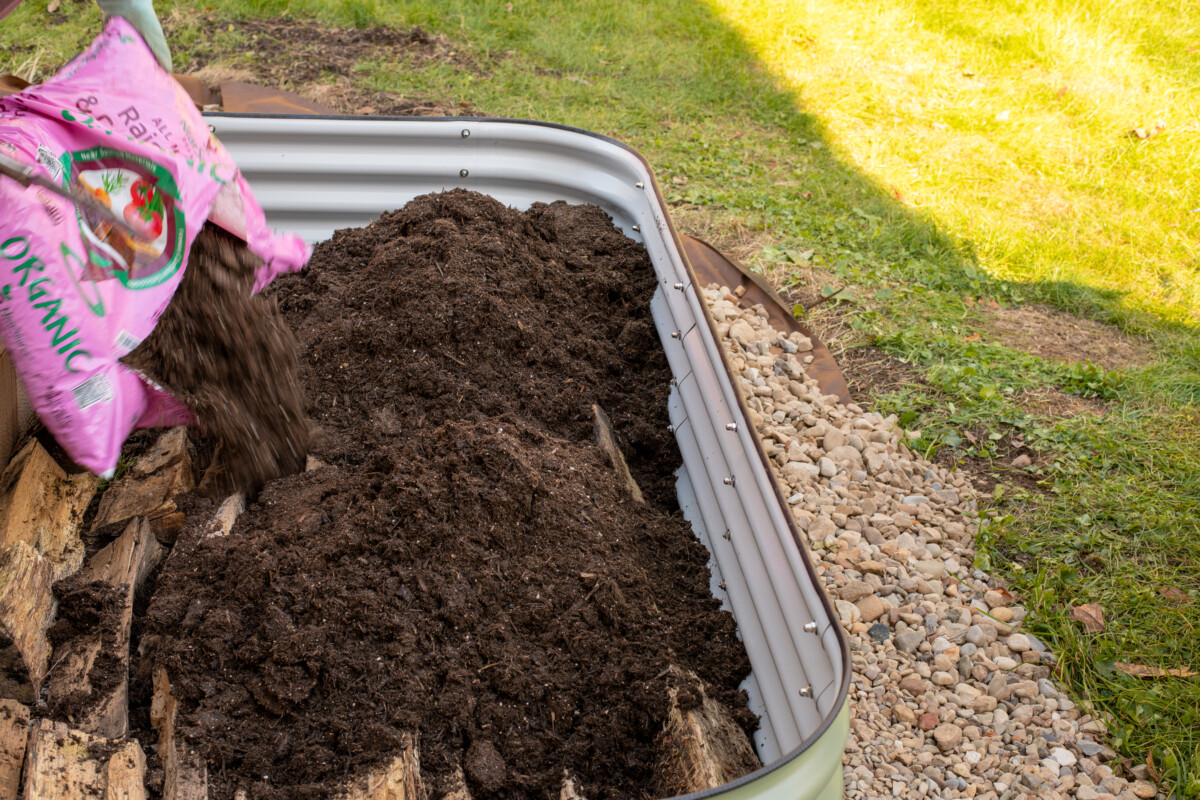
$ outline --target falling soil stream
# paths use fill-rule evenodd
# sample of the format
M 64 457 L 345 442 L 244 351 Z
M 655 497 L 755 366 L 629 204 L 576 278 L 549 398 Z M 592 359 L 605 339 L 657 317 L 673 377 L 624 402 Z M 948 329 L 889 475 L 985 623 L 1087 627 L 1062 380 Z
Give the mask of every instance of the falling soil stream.
M 319 427 L 310 452 L 326 466 L 268 481 L 228 537 L 203 539 L 200 513 L 193 514 L 164 567 L 138 633 L 141 649 L 133 675 L 134 722 L 148 739 L 149 666 L 166 665 L 180 703 L 182 734 L 206 754 L 212 796 L 224 800 L 243 788 L 250 798 L 328 797 L 349 778 L 391 761 L 405 734 L 417 733 L 423 774 L 434 791 L 461 765 L 476 797 L 555 798 L 565 769 L 575 775 L 590 799 L 650 797 L 671 664 L 696 671 L 749 732 L 756 723 L 737 687 L 750 669 L 732 619 L 709 594 L 708 555 L 676 508 L 673 472 L 682 460 L 666 427 L 669 372 L 648 309 L 656 281 L 645 251 L 596 207 L 538 204 L 522 214 L 479 194 L 455 191 L 421 197 L 363 229 L 340 231 L 319 246 L 304 273 L 279 279 L 269 292 L 298 339 L 308 415 Z M 606 410 L 647 504 L 635 503 L 593 439 L 593 403 Z

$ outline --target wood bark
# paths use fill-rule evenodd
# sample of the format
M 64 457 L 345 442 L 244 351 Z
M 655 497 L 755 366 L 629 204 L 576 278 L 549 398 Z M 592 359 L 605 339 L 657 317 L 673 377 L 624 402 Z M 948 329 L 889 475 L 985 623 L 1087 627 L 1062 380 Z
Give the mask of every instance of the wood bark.
M 29 736 L 29 711 L 26 706 L 8 699 L 2 699 L 0 703 L 0 800 L 15 800 L 19 796 L 21 772 L 26 753 Z
M 105 800 L 146 800 L 144 785 L 145 756 L 135 740 L 113 742 L 70 729 L 65 723 L 41 720 L 31 730 L 25 770 L 24 800 L 78 800 L 82 798 L 101 798 Z M 93 753 L 112 753 L 107 756 L 99 757 Z
M 559 800 L 587 800 L 580 791 L 575 779 L 565 771 L 561 787 Z
M 171 693 L 171 685 L 165 668 L 157 667 L 153 676 L 153 694 L 150 713 L 151 724 L 158 732 L 158 754 L 164 770 L 163 800 L 207 800 L 208 791 L 206 763 L 197 751 L 176 735 L 177 702 Z
M 419 755 L 416 742 L 410 737 L 400 753 L 385 767 L 353 780 L 344 790 L 336 795 L 336 800 L 425 800 L 427 795 L 420 774 Z
M 447 782 L 444 792 L 442 796 L 442 800 L 472 800 L 472 797 L 467 787 L 462 767 L 461 766 L 456 769 Z
M 593 405 L 595 437 L 598 445 L 606 454 L 610 463 L 616 472 L 618 479 L 622 481 L 635 501 L 643 504 L 645 500 L 639 486 L 630 471 L 618 443 L 614 429 L 607 415 L 599 405 Z
M 121 536 L 96 553 L 79 573 L 78 581 L 104 583 L 121 590 L 120 618 L 114 629 L 88 630 L 59 646 L 54 656 L 56 665 L 47 682 L 50 707 L 61 706 L 71 699 L 68 722 L 81 731 L 109 738 L 120 738 L 128 732 L 128 694 L 129 642 L 134 600 L 146 578 L 161 560 L 162 550 L 147 520 L 139 517 L 130 522 Z M 93 670 L 102 654 L 109 656 L 108 662 L 124 673 L 118 683 L 98 686 L 93 683 Z
M 695 673 L 671 667 L 672 678 L 678 686 L 669 689 L 668 718 L 661 736 L 658 775 L 661 792 L 666 795 L 684 794 L 703 791 L 721 786 L 756 769 L 761 765 L 748 736 L 734 718 L 730 710 L 709 696 L 703 683 Z M 686 686 L 691 700 L 688 708 L 680 708 L 680 686 Z
M 168 543 L 173 542 L 172 534 L 176 534 L 184 519 L 171 499 L 196 487 L 189 446 L 185 427 L 176 427 L 162 434 L 151 450 L 139 458 L 130 470 L 111 484 L 103 496 L 91 531 L 96 532 L 127 523 L 131 518 L 142 516 L 148 517 Z
M 78 535 L 83 516 L 97 488 L 98 478 L 87 473 L 69 477 L 37 440 L 30 440 L 0 475 L 0 549 L 22 542 L 32 547 L 44 557 L 52 568 L 55 581 L 78 570 L 84 559 L 84 545 Z
M 245 508 L 245 496 L 239 492 L 226 498 L 219 507 L 207 525 L 205 532 L 205 538 L 220 537 L 227 536 L 235 525 L 238 517 Z
M 54 571 L 52 565 L 27 543 L 19 541 L 0 552 L 0 696 L 31 705 L 38 697 L 48 670 L 50 652 L 47 631 L 55 613 L 55 600 L 52 590 Z

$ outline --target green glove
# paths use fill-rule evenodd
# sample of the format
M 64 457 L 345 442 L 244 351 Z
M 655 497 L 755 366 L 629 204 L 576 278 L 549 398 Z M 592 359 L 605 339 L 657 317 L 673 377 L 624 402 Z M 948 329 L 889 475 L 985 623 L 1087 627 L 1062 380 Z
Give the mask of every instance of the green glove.
M 105 21 L 114 16 L 122 17 L 137 30 L 164 70 L 171 73 L 172 67 L 171 56 L 162 27 L 154 11 L 152 0 L 96 0 L 103 12 Z

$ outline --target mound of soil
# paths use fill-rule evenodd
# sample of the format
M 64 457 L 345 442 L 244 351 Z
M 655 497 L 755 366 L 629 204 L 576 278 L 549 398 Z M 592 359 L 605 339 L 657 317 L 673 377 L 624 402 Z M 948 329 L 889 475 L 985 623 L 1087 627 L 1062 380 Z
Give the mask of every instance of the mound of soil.
M 672 473 L 682 460 L 666 427 L 670 373 L 648 313 L 655 280 L 644 248 L 623 236 L 599 208 L 555 203 L 516 213 L 487 197 L 462 190 L 423 197 L 363 229 L 343 230 L 318 247 L 306 271 L 279 279 L 272 293 L 299 340 L 308 414 L 323 428 L 312 448 L 325 467 L 269 481 L 228 537 L 204 539 L 199 517 L 183 531 L 163 571 L 145 621 L 141 676 L 149 663 L 166 665 L 181 707 L 181 732 L 207 755 L 213 798 L 328 797 L 349 778 L 391 760 L 408 734 L 418 733 L 422 774 L 436 788 L 461 766 L 476 797 L 557 797 L 564 769 L 575 775 L 589 799 L 645 797 L 654 779 L 655 743 L 666 718 L 670 666 L 696 671 L 749 732 L 757 723 L 737 688 L 750 669 L 732 619 L 709 594 L 708 556 L 676 508 Z M 648 503 L 637 504 L 593 440 L 593 403 L 606 410 Z M 133 686 L 144 708 L 149 698 L 145 678 Z

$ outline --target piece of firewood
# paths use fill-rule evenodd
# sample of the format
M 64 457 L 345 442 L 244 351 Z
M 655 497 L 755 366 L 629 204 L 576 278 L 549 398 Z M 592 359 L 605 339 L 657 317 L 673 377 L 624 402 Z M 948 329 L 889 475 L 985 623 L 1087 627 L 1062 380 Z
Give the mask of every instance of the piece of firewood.
M 595 438 L 598 445 L 606 454 L 618 477 L 624 484 L 635 501 L 643 504 L 645 500 L 639 486 L 633 477 L 618 444 L 614 429 L 607 415 L 600 406 L 594 404 L 592 408 L 594 417 Z
M 24 800 L 77 800 L 81 798 L 102 798 L 106 800 L 146 800 L 144 785 L 145 758 L 140 746 L 134 739 L 115 742 L 70 729 L 66 724 L 43 719 L 37 722 L 30 733 L 27 759 L 25 767 Z
M 760 762 L 746 733 L 735 720 L 731 711 L 709 696 L 702 681 L 692 672 L 671 667 L 671 675 L 677 685 L 668 690 L 669 702 L 668 717 L 659 741 L 660 753 L 658 775 L 660 792 L 667 796 L 699 792 L 719 787 L 760 767 Z M 680 702 L 683 695 L 688 698 L 686 707 Z
M 235 525 L 238 517 L 245 508 L 245 495 L 239 492 L 226 498 L 221 504 L 208 523 L 204 534 L 205 538 L 220 537 L 227 536 Z
M 25 757 L 29 735 L 29 709 L 25 706 L 10 699 L 2 699 L 0 703 L 0 800 L 16 800 L 19 793 L 22 767 Z
M 126 474 L 115 480 L 103 494 L 91 531 L 95 532 L 125 523 L 131 518 L 145 516 L 155 520 L 167 519 L 161 525 L 167 531 L 177 520 L 177 509 L 170 499 L 194 488 L 195 484 L 189 444 L 185 427 L 176 427 L 163 433 L 150 451 L 141 456 Z
M 559 800 L 586 800 L 580 791 L 574 778 L 568 773 L 564 771 Z
M 23 541 L 45 557 L 52 568 L 55 581 L 75 572 L 84 560 L 84 544 L 77 533 L 84 514 L 97 488 L 98 478 L 88 473 L 68 476 L 37 440 L 29 440 L 0 476 L 0 549 Z
M 113 603 L 110 612 L 97 624 L 91 619 L 102 610 L 97 608 L 70 608 L 65 597 L 59 609 L 60 625 L 69 629 L 69 639 L 56 642 L 53 668 L 47 680 L 48 702 L 56 716 L 64 717 L 75 729 L 108 738 L 120 738 L 128 733 L 128 701 L 129 639 L 135 597 L 146 578 L 161 560 L 162 550 L 147 519 L 137 518 L 129 523 L 121 536 L 97 552 L 77 575 L 70 579 L 68 586 L 82 602 L 96 602 L 92 597 L 106 597 Z M 80 615 L 82 624 L 75 624 L 65 615 Z
M 458 766 L 447 781 L 444 792 L 442 796 L 442 800 L 472 800 L 472 797 L 467 787 L 465 778 L 462 767 Z
M 427 795 L 420 775 L 419 754 L 415 740 L 409 737 L 398 755 L 385 767 L 371 772 L 354 780 L 335 796 L 337 800 L 425 800 Z
M 54 571 L 51 564 L 26 542 L 18 542 L 0 552 L 0 696 L 14 699 L 22 703 L 31 704 L 38 698 L 49 664 L 50 648 L 47 631 L 54 617 L 55 600 L 52 590 Z
M 171 686 L 166 669 L 160 666 L 155 669 L 153 677 L 153 694 L 150 712 L 150 722 L 158 731 L 158 754 L 164 770 L 163 800 L 208 800 L 207 767 L 204 760 L 196 750 L 176 736 L 177 702 L 171 692 Z

